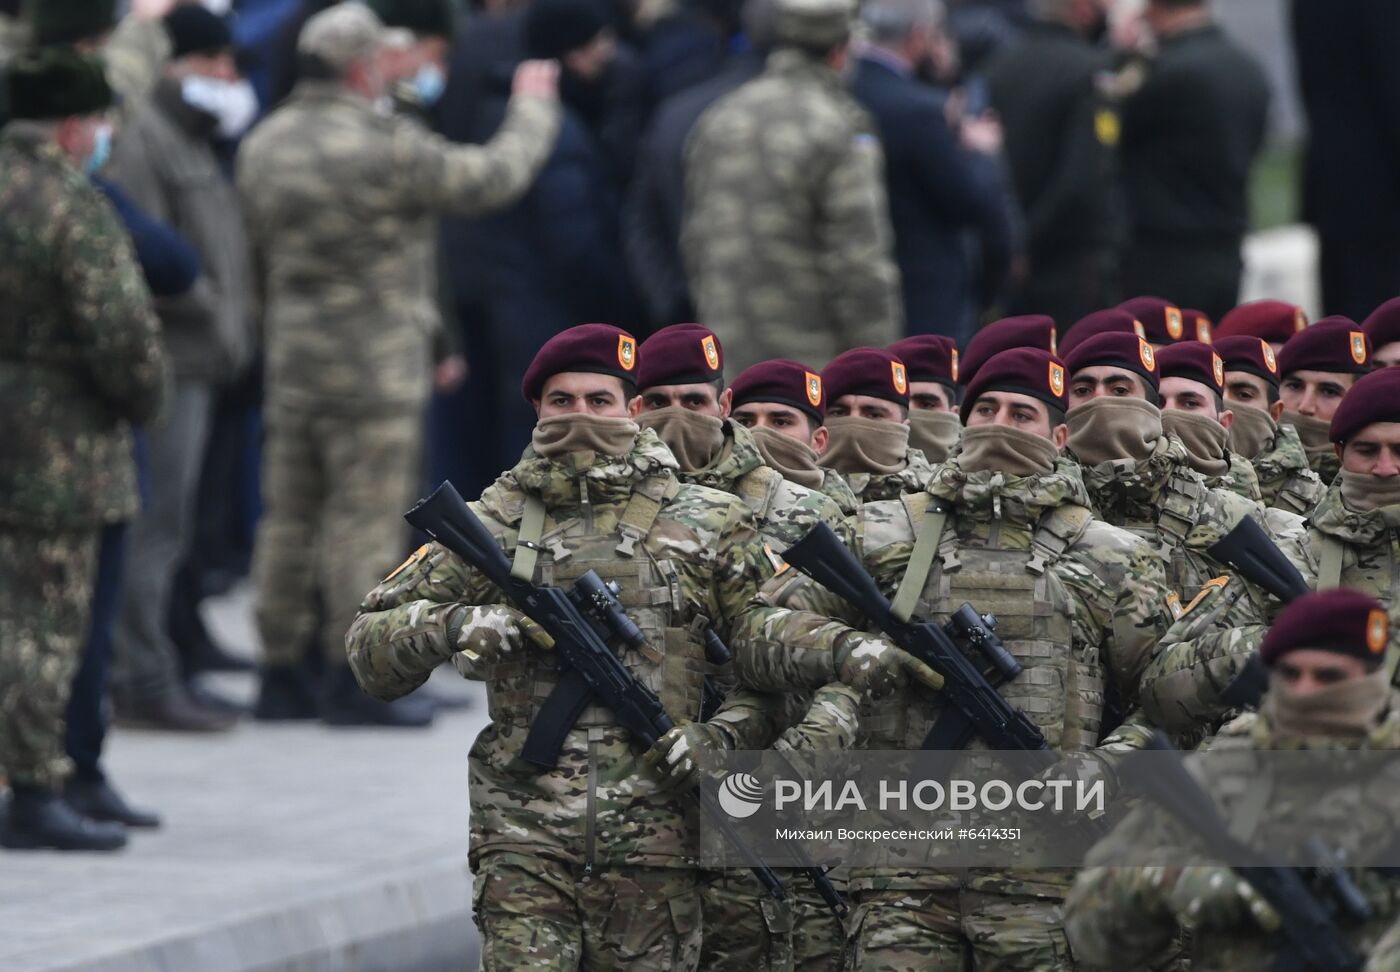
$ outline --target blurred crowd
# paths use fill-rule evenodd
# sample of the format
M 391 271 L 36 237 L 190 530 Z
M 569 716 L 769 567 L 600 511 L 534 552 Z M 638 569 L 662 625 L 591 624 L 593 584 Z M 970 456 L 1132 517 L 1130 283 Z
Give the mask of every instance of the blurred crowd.
M 6 744 L 16 793 L 67 786 L 68 803 L 94 819 L 153 825 L 108 785 L 99 763 L 108 710 L 124 723 L 190 733 L 226 730 L 248 713 L 200 683 L 201 673 L 248 668 L 209 637 L 198 605 L 252 575 L 263 647 L 256 717 L 424 726 L 443 702 L 422 695 L 386 703 L 361 694 L 345 663 L 342 638 L 363 594 L 403 555 L 406 540 L 396 516 L 423 484 L 450 479 L 471 496 L 517 460 L 537 420 L 519 381 L 542 344 L 574 324 L 602 320 L 640 337 L 698 319 L 719 339 L 736 372 L 766 359 L 799 359 L 816 372 L 847 349 L 936 334 L 965 350 L 985 323 L 1015 315 L 1048 315 L 1064 340 L 1081 320 L 1136 295 L 1162 295 L 1161 305 L 1128 314 L 1202 337 L 1239 302 L 1250 173 L 1267 135 L 1271 93 L 1263 71 L 1197 0 L 709 0 L 390 0 L 69 0 L 0 0 L 5 135 L 55 150 L 110 203 L 143 274 L 127 310 L 94 295 L 94 322 L 153 312 L 159 329 L 127 346 L 102 339 L 90 367 L 147 373 L 105 421 L 124 433 L 109 442 L 64 407 L 51 349 L 67 344 L 44 308 L 88 292 L 76 275 L 46 293 L 18 258 L 0 271 L 0 294 L 24 315 L 0 331 L 0 399 L 14 402 L 43 475 L 27 480 L 18 451 L 0 464 L 5 523 L 98 526 L 101 536 L 53 568 L 88 578 L 60 596 L 36 586 L 80 647 L 48 712 L 66 706 L 66 756 L 39 739 Z M 1384 38 L 1400 38 L 1399 5 L 1376 3 L 1344 16 L 1324 0 L 1292 3 L 1302 93 L 1314 134 L 1304 180 L 1305 215 L 1320 233 L 1324 307 L 1359 320 L 1398 289 L 1400 244 L 1384 194 L 1400 191 L 1400 119 L 1394 119 Z M 52 243 L 22 227 L 37 194 L 21 167 L 0 170 L 0 217 L 14 227 L 6 257 Z M 114 245 L 91 238 L 67 252 L 101 263 Z M 0 702 L 19 707 L 29 686 L 11 682 Z M 66 495 L 76 468 L 94 499 Z

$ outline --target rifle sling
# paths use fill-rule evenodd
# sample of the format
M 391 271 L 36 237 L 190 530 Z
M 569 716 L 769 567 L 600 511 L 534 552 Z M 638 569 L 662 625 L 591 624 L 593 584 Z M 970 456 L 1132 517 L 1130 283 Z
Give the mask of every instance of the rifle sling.
M 891 605 L 893 615 L 905 624 L 911 619 L 930 572 L 947 524 L 948 513 L 940 507 L 927 508 L 930 497 L 927 493 L 907 495 L 903 498 L 907 513 L 915 525 L 915 542 L 900 585 Z
M 1321 590 L 1333 588 L 1341 586 L 1342 559 L 1344 551 L 1342 543 L 1333 537 L 1326 535 L 1322 535 L 1321 549 L 1319 553 L 1319 571 L 1316 589 Z
M 528 582 L 533 580 L 545 524 L 546 510 L 543 501 L 533 495 L 527 495 L 517 536 L 517 540 L 511 570 L 511 578 Z

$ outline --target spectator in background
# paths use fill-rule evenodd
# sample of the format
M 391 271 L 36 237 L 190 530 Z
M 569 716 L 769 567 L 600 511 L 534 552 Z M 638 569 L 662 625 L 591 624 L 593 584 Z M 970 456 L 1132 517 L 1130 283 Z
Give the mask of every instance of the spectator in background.
M 682 246 L 691 291 L 702 321 L 719 336 L 738 371 L 771 357 L 825 362 L 853 345 L 886 345 L 901 335 L 903 320 L 883 176 L 883 160 L 873 121 L 841 87 L 838 71 L 845 60 L 854 7 L 848 0 L 775 0 L 774 45 L 763 74 L 711 105 L 696 125 L 686 150 L 686 199 Z
M 150 215 L 178 229 L 198 249 L 204 271 L 189 294 L 157 301 L 165 345 L 171 358 L 176 380 L 171 409 L 145 431 L 151 466 L 151 490 L 145 510 L 133 523 L 116 644 L 113 699 L 120 720 L 171 730 L 206 731 L 230 728 L 236 717 L 225 703 L 185 683 L 168 624 L 174 577 L 191 539 L 198 482 L 216 389 L 239 374 L 251 359 L 254 344 L 248 245 L 236 193 L 221 170 L 212 141 L 221 132 L 223 96 L 238 77 L 231 50 L 231 33 L 225 20 L 199 5 L 177 6 L 165 19 L 173 54 L 149 101 L 135 111 L 116 144 L 109 175 Z
M 993 119 L 969 118 L 963 124 L 979 131 L 976 151 L 965 150 L 947 120 L 944 100 L 922 80 L 933 75 L 935 51 L 946 26 L 942 0 L 870 0 L 860 9 L 870 42 L 861 48 L 850 89 L 855 98 L 874 117 L 884 152 L 884 173 L 902 289 L 906 333 L 938 333 L 960 340 L 970 336 L 981 304 L 962 231 L 975 228 L 983 251 L 988 293 L 997 291 L 1010 266 L 1012 221 L 1000 189 L 997 170 L 1002 131 Z
M 1241 248 L 1248 221 L 1248 177 L 1264 138 L 1270 94 L 1262 69 L 1212 21 L 1205 0 L 1149 0 L 1145 20 L 1159 48 L 1142 85 L 1125 97 L 1120 148 L 1129 219 L 1129 242 L 1125 265 L 1125 292 L 1166 294 L 1178 305 L 1198 308 L 1215 321 L 1237 304 L 1243 267 Z
M 725 69 L 737 48 L 743 49 L 742 38 L 737 37 L 741 29 L 741 16 L 744 3 L 739 0 L 680 0 L 675 10 L 659 18 L 645 33 L 641 50 L 641 68 L 644 73 L 648 98 L 648 114 L 669 98 L 695 85 L 708 81 Z
M 524 21 L 525 48 L 529 57 L 558 59 L 561 65 L 560 93 L 564 111 L 558 140 L 537 180 L 517 204 L 486 219 L 481 226 L 490 244 L 482 253 L 495 373 L 504 377 L 522 375 L 544 341 L 571 326 L 596 320 L 632 330 L 639 312 L 622 251 L 620 220 L 622 185 L 604 142 L 609 66 L 616 47 L 612 32 L 590 0 L 532 0 Z M 528 444 L 536 418 L 532 409 L 507 382 L 495 407 L 506 452 L 516 455 Z M 498 115 L 505 110 L 505 98 L 498 94 L 494 108 Z
M 1116 108 L 1095 82 L 1106 66 L 1106 54 L 1096 46 L 1107 26 L 1105 0 L 1033 0 L 1031 7 L 1037 16 L 1021 40 L 998 53 L 987 67 L 992 103 L 1004 125 L 1006 154 L 1026 224 L 1028 263 L 1025 286 L 1012 304 L 1014 314 L 1044 313 L 1066 327 L 1120 299 L 1117 280 L 1122 243 L 1122 198 L 1116 188 L 1115 153 L 1121 128 Z
M 0 132 L 0 306 L 0 395 L 18 418 L 8 424 L 0 461 L 0 685 L 0 765 L 12 791 L 0 831 L 0 846 L 112 851 L 127 842 L 121 825 L 82 817 L 60 794 L 71 768 L 65 754 L 65 715 L 88 628 L 102 530 L 131 517 L 139 507 L 129 422 L 147 422 L 161 410 L 169 375 L 156 318 L 125 232 L 107 200 L 84 177 L 100 167 L 111 130 L 104 116 L 114 100 L 100 60 L 63 46 L 21 55 L 8 68 L 5 84 L 10 120 Z
M 303 76 L 292 96 L 244 140 L 237 175 L 260 270 L 267 361 L 263 498 L 253 569 L 264 661 L 256 716 L 267 719 L 323 718 L 328 724 L 422 726 L 432 720 L 433 704 L 421 698 L 382 702 L 361 693 L 344 657 L 344 634 L 364 592 L 401 560 L 405 534 L 400 517 L 417 486 L 423 412 L 431 384 L 430 349 L 440 323 L 433 284 L 433 219 L 441 214 L 474 215 L 509 204 L 523 193 L 547 158 L 559 125 L 554 66 L 522 64 L 503 126 L 486 146 L 454 146 L 411 119 L 380 114 L 374 106 L 398 79 L 385 73 L 385 32 L 379 19 L 362 4 L 344 3 L 310 18 L 299 38 Z M 304 665 L 304 649 L 315 638 L 328 666 L 319 696 Z
M 1400 37 L 1400 4 L 1389 0 L 1356 0 L 1343 4 L 1322 0 L 1296 0 L 1291 4 L 1293 40 L 1302 99 L 1309 129 L 1302 186 L 1302 216 L 1318 231 L 1323 312 L 1362 320 L 1377 306 L 1400 291 L 1400 224 L 1394 216 L 1400 209 L 1400 64 L 1395 54 Z
M 642 142 L 633 179 L 623 211 L 623 237 L 629 264 L 650 323 L 656 327 L 695 320 L 696 314 L 687 283 L 680 247 L 685 190 L 685 149 L 690 134 L 701 115 L 713 103 L 759 75 L 771 43 L 772 0 L 746 0 L 742 16 L 745 26 L 746 50 L 732 56 L 718 75 L 681 91 L 661 104 Z

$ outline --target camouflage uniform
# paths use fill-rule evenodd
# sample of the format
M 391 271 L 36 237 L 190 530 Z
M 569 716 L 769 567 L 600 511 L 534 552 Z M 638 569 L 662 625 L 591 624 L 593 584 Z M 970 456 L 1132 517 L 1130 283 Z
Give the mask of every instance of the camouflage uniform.
M 911 447 L 908 451 L 906 466 L 898 472 L 890 474 L 856 473 L 845 473 L 844 478 L 860 504 L 898 499 L 902 495 L 920 492 L 927 486 L 936 469 L 920 450 Z
M 0 462 L 0 662 L 0 767 L 12 783 L 52 788 L 68 773 L 64 747 L 64 715 L 89 616 L 99 533 L 104 525 L 128 519 L 138 511 L 138 498 L 129 422 L 146 422 L 158 413 L 169 377 L 148 292 L 124 228 L 102 195 L 69 163 L 44 130 L 28 122 L 11 121 L 0 134 L 0 304 L 0 401 L 8 418 Z
M 887 595 L 903 584 L 916 538 L 947 515 L 931 570 L 921 585 L 914 616 L 940 622 L 965 601 L 999 618 L 998 634 L 1027 671 L 1000 692 L 1042 728 L 1051 747 L 1068 752 L 1098 748 L 1105 688 L 1110 678 L 1127 704 L 1135 704 L 1138 680 L 1163 630 L 1163 568 L 1148 546 L 1128 533 L 1093 519 L 1078 467 L 1064 458 L 1050 475 L 1018 478 L 988 471 L 966 474 L 955 457 L 939 467 L 925 492 L 862 507 L 854 522 L 854 549 Z M 867 972 L 913 969 L 963 970 L 970 946 L 979 968 L 1043 970 L 1070 967 L 1058 913 L 1068 882 L 1061 872 L 979 870 L 967 872 L 866 869 L 853 872 L 852 885 L 860 893 L 853 920 L 852 967 Z M 742 619 L 734 643 L 739 677 L 767 686 L 818 684 L 833 677 L 836 651 L 866 623 L 840 598 L 801 576 L 786 573 L 768 584 L 751 612 Z M 860 749 L 917 749 L 942 710 L 937 697 L 910 686 L 861 707 Z
M 416 489 L 424 404 L 430 392 L 431 346 L 440 327 L 433 279 L 436 215 L 474 215 L 509 203 L 523 193 L 547 157 L 559 123 L 559 107 L 549 99 L 515 97 L 498 136 L 485 146 L 454 146 L 410 120 L 378 115 L 369 101 L 326 81 L 306 81 L 242 143 L 237 174 L 250 236 L 260 262 L 266 354 L 266 423 L 263 498 L 253 573 L 259 595 L 258 622 L 269 664 L 296 664 L 315 629 L 315 590 L 323 597 L 322 646 L 329 660 L 343 664 L 342 639 L 361 595 L 401 556 L 405 534 L 400 516 Z
M 1397 920 L 1372 951 L 1364 972 L 1400 972 L 1400 920 Z
M 1119 970 L 1159 955 L 1178 935 L 1178 918 L 1166 880 L 1179 868 L 1101 866 L 1128 853 L 1181 848 L 1180 861 L 1194 857 L 1195 839 L 1176 818 L 1152 802 L 1137 807 L 1091 854 L 1067 901 L 1067 925 L 1075 951 L 1092 967 Z M 1383 777 L 1368 784 L 1365 792 L 1341 783 L 1318 817 L 1318 806 L 1290 804 L 1286 793 L 1275 792 L 1249 835 L 1235 835 L 1258 847 L 1274 842 L 1293 846 L 1320 832 L 1330 844 L 1352 852 L 1392 840 L 1396 779 Z M 1212 744 L 1212 759 L 1201 762 L 1206 790 L 1227 809 L 1226 819 L 1239 817 L 1227 811 L 1249 799 L 1244 788 L 1233 781 L 1259 773 L 1253 755 L 1257 750 L 1303 747 L 1302 740 L 1281 740 L 1264 717 L 1249 714 L 1228 725 Z M 1265 972 L 1275 967 L 1281 940 L 1246 917 L 1230 928 L 1193 927 L 1189 940 L 1194 972 Z M 1376 916 L 1360 926 L 1341 924 L 1351 942 L 1363 952 L 1375 943 L 1400 911 L 1390 880 L 1369 869 L 1351 869 L 1352 877 L 1376 910 Z M 1400 749 L 1400 714 L 1394 713 L 1363 742 L 1370 749 Z M 1359 748 L 1360 742 L 1310 740 L 1305 747 L 1339 751 Z M 1240 773 L 1230 770 L 1239 759 Z
M 794 949 L 800 947 L 805 969 L 816 969 L 824 952 L 831 969 L 839 969 L 842 942 L 840 936 L 819 934 L 835 926 L 830 912 L 802 875 L 788 871 L 781 875 L 796 899 L 790 903 L 778 903 L 743 869 L 719 873 L 703 890 L 705 933 L 700 967 L 782 971 L 794 968 Z M 779 472 L 765 465 L 748 429 L 729 420 L 725 424 L 726 441 L 718 457 L 704 470 L 679 474 L 682 481 L 719 490 L 742 498 L 752 511 L 768 558 L 778 566 L 782 552 L 822 521 L 837 529 L 844 517 L 837 505 L 822 493 L 786 480 Z M 837 686 L 811 709 L 812 693 L 795 693 L 784 707 L 785 716 L 773 730 L 795 727 L 787 739 L 826 735 L 829 722 L 849 724 L 849 737 L 854 737 L 855 695 Z M 745 739 L 744 748 L 766 748 L 774 742 L 775 730 L 766 738 Z M 800 909 L 806 919 L 799 935 L 794 935 L 795 913 Z M 730 696 L 734 704 L 743 704 L 748 693 Z M 762 694 L 752 693 L 755 704 L 764 709 Z
M 833 469 L 823 469 L 823 480 L 819 491 L 834 501 L 845 516 L 853 515 L 859 508 L 860 502 L 844 476 Z
M 1205 476 L 1206 485 L 1213 489 L 1225 489 L 1253 502 L 1262 502 L 1262 491 L 1258 476 L 1249 460 L 1234 452 L 1226 452 L 1230 470 L 1225 475 L 1217 477 Z
M 1340 484 L 1331 486 L 1306 521 L 1278 509 L 1269 509 L 1266 519 L 1272 537 L 1313 589 L 1346 586 L 1374 596 L 1395 618 L 1395 593 L 1400 583 L 1400 507 L 1386 507 L 1366 513 L 1350 510 L 1341 496 Z M 1258 645 L 1258 625 L 1237 626 L 1220 621 L 1229 612 L 1214 594 L 1170 631 L 1144 678 L 1143 695 L 1146 712 L 1154 723 L 1171 732 L 1189 733 L 1193 726 L 1218 722 L 1229 713 L 1219 699 Z
M 470 605 L 491 605 L 500 595 L 478 574 L 440 546 L 426 546 L 371 592 L 345 638 L 350 661 L 364 689 L 382 697 L 397 697 L 422 683 L 440 662 L 451 657 L 465 676 L 487 682 L 491 722 L 478 737 L 470 754 L 471 852 L 478 897 L 476 912 L 487 970 L 604 968 L 695 969 L 699 956 L 701 924 L 693 808 L 660 788 L 633 741 L 602 706 L 591 706 L 568 735 L 556 770 L 523 771 L 517 759 L 532 720 L 559 678 L 551 657 L 535 647 L 486 659 L 459 652 L 459 635 Z M 518 533 L 527 505 L 542 502 L 546 515 L 535 580 L 567 586 L 589 568 L 621 585 L 621 601 L 648 638 L 647 646 L 620 652 L 623 662 L 654 690 L 674 719 L 697 719 L 706 662 L 701 632 L 711 621 L 724 637 L 770 571 L 747 508 L 733 496 L 676 481 L 674 458 L 651 430 L 644 430 L 630 454 L 615 459 L 582 452 L 547 461 L 531 449 L 472 506 L 505 548 L 519 556 Z M 720 721 L 721 732 L 739 739 L 740 725 Z
M 1271 447 L 1252 460 L 1252 465 L 1257 474 L 1266 507 L 1276 507 L 1305 517 L 1321 500 L 1326 490 L 1326 485 L 1311 468 L 1296 429 L 1288 425 L 1280 425 Z
M 845 91 L 835 70 L 797 49 L 781 48 L 770 54 L 764 74 L 711 105 L 694 128 L 686 152 L 686 203 L 681 245 L 700 319 L 718 335 L 735 372 L 773 357 L 825 362 L 848 348 L 865 345 L 884 347 L 902 332 L 901 300 L 884 189 L 882 153 L 871 120 Z

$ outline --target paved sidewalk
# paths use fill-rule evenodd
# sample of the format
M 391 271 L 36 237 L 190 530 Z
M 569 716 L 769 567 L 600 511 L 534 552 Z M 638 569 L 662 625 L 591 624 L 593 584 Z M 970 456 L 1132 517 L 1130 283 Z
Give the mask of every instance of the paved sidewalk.
M 329 730 L 317 724 L 271 726 L 248 722 L 228 734 L 208 737 L 116 730 L 110 740 L 108 770 L 134 802 L 158 809 L 166 823 L 160 831 L 134 834 L 128 849 L 115 855 L 0 854 L 0 968 L 8 972 L 233 972 L 237 970 L 375 970 L 453 972 L 475 967 L 475 936 L 469 916 L 467 857 L 467 751 L 485 719 L 484 695 L 449 671 L 437 672 L 433 688 L 476 698 L 471 710 L 443 714 L 431 730 Z M 235 599 L 216 626 L 225 632 L 243 625 L 247 601 Z M 219 687 L 251 691 L 251 677 L 224 676 Z

